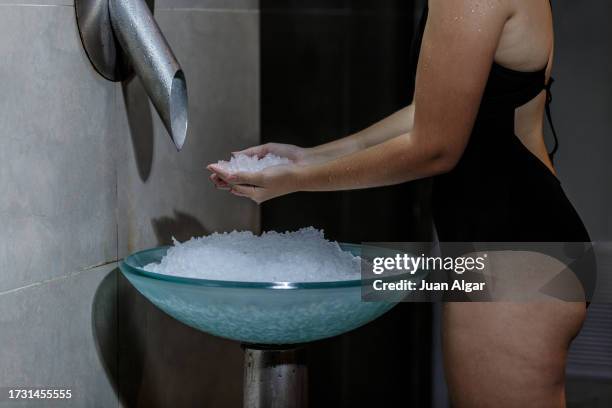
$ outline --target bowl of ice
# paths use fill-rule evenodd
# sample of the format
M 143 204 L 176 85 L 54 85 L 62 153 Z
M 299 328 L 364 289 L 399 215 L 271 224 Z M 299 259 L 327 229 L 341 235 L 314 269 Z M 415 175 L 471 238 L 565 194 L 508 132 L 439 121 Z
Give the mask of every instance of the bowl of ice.
M 303 343 L 339 335 L 372 321 L 392 308 L 397 302 L 367 302 L 362 300 L 362 286 L 367 283 L 361 279 L 361 245 L 341 244 L 324 239 L 322 232 L 311 227 L 294 232 L 280 233 L 270 232 L 257 236 L 249 232 L 218 233 L 181 243 L 175 241 L 173 246 L 156 248 L 138 252 L 126 258 L 119 266 L 122 272 L 137 290 L 160 309 L 181 322 L 204 332 L 245 343 L 277 345 Z

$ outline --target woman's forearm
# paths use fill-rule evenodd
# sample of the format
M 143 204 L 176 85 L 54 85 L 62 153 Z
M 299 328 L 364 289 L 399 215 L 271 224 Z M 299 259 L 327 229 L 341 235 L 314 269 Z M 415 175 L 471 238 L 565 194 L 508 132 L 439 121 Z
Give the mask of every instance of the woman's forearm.
M 296 168 L 296 177 L 299 191 L 327 191 L 369 188 L 397 184 L 442 173 L 451 169 L 455 162 L 452 156 L 437 144 L 421 141 L 417 142 L 417 137 L 411 133 L 407 133 L 351 154 L 342 156 L 328 162 L 300 167 Z
M 331 160 L 346 155 L 352 154 L 360 150 L 368 148 L 384 142 L 394 137 L 408 133 L 412 130 L 414 117 L 414 105 L 411 104 L 367 128 L 352 135 L 309 149 L 312 154 L 328 160 Z

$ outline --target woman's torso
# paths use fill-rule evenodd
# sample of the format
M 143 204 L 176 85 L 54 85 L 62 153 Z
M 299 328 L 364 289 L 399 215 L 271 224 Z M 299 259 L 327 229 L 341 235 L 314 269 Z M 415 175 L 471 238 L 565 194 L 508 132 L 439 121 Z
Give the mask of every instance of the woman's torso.
M 434 178 L 433 211 L 440 241 L 523 242 L 547 241 L 552 242 L 587 242 L 589 238 L 580 218 L 567 198 L 554 172 L 543 137 L 543 120 L 547 97 L 546 86 L 550 71 L 553 39 L 551 10 L 548 0 L 521 0 L 515 2 L 516 10 L 508 20 L 503 30 L 471 135 L 462 157 L 452 171 Z

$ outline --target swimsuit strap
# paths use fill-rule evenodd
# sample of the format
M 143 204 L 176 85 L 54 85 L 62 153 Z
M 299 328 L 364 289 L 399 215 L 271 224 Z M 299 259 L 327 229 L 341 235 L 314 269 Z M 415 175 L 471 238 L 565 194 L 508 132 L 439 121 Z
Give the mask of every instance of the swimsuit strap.
M 554 81 L 555 80 L 551 77 L 548 82 L 545 86 L 546 94 L 546 102 L 545 109 L 548 122 L 553 136 L 554 144 L 552 150 L 548 153 L 550 159 L 553 164 L 554 162 L 554 156 L 558 149 L 559 145 L 558 137 L 554 125 L 550 105 L 551 105 L 552 99 L 551 87 Z
M 553 123 L 552 115 L 550 106 L 552 102 L 552 98 L 551 87 L 554 82 L 554 78 L 550 77 L 549 81 L 544 87 L 546 91 L 546 103 L 545 107 L 547 119 L 553 136 L 554 144 L 552 150 L 548 153 L 552 164 L 554 162 L 554 156 L 558 149 L 559 145 L 558 137 Z M 552 0 L 549 0 L 549 4 L 551 8 L 551 13 L 553 8 L 552 4 Z

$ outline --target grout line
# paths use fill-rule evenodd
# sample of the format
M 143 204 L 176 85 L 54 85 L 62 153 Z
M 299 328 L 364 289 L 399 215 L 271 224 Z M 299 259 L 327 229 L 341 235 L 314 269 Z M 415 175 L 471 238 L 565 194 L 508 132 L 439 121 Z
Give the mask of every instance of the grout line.
M 60 276 L 55 277 L 45 280 L 33 283 L 20 287 L 7 290 L 0 292 L 0 296 L 19 292 L 25 290 L 52 283 L 70 278 L 76 277 L 91 270 L 118 262 L 118 260 L 112 260 L 98 265 L 87 267 L 81 269 L 76 272 Z
M 119 192 L 119 152 L 121 148 L 113 153 L 113 164 L 115 180 L 115 233 L 116 245 L 115 247 L 116 251 L 115 258 L 119 260 L 120 246 L 120 222 L 121 212 Z M 118 134 L 120 134 L 119 130 L 118 119 L 121 115 L 120 100 L 120 94 L 122 94 L 117 86 L 113 95 L 114 113 L 116 117 L 112 127 L 111 139 L 110 142 L 117 147 L 116 139 Z
M 104 266 L 109 265 L 115 263 L 117 263 L 122 260 L 120 259 L 114 259 L 112 260 L 103 262 L 103 263 L 98 264 L 81 268 L 79 271 L 79 272 L 83 272 L 98 268 Z

